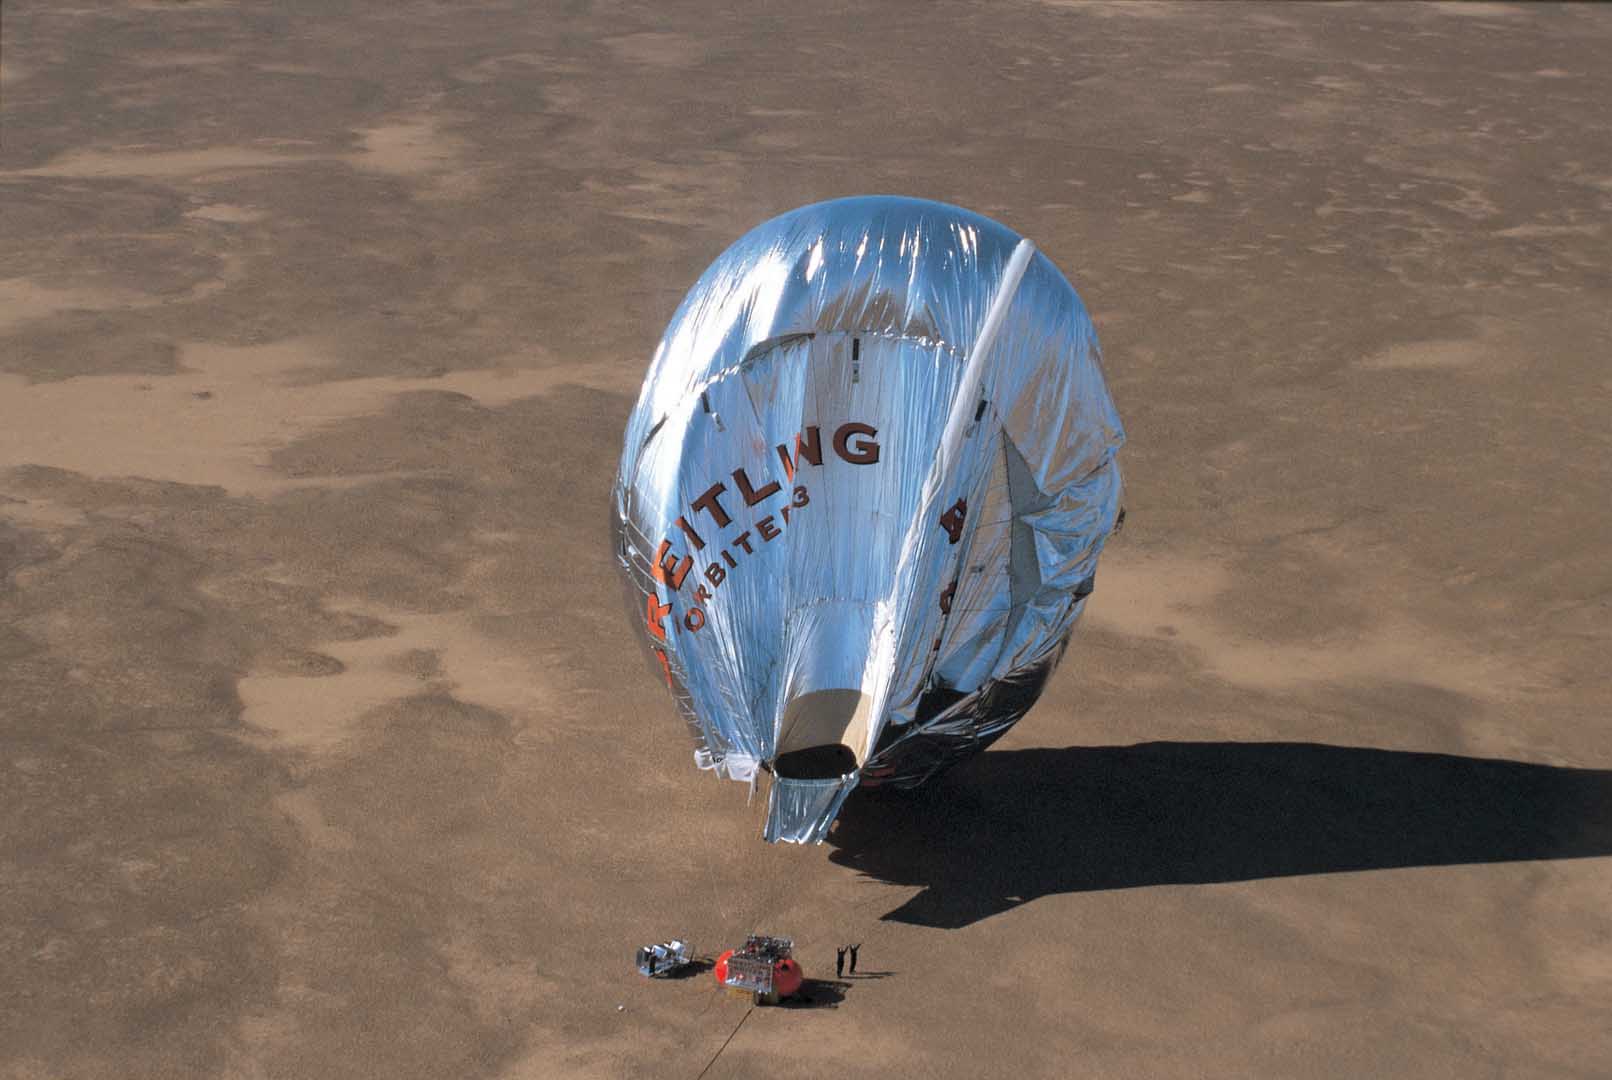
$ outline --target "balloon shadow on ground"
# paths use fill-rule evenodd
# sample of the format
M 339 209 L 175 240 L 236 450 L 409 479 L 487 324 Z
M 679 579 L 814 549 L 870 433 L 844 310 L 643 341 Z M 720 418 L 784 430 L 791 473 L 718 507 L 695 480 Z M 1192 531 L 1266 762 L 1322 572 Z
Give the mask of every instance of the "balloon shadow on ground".
M 915 792 L 856 791 L 829 838 L 832 861 L 892 884 L 922 887 L 913 899 L 882 916 L 884 920 L 944 928 L 962 927 L 1048 894 L 1378 869 L 1612 855 L 1612 772 L 1443 755 L 1302 743 L 1159 743 L 1120 747 L 1013 750 L 988 752 Z

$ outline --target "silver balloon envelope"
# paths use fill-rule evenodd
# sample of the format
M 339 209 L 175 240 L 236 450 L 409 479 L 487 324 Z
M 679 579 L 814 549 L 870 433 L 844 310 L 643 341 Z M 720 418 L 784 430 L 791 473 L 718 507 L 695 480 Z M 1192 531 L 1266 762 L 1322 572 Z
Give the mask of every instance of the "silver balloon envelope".
M 627 430 L 613 498 L 617 553 L 628 584 L 631 616 L 694 738 L 698 766 L 753 785 L 759 770 L 770 773 L 766 840 L 819 842 L 856 784 L 915 785 L 990 743 L 1020 718 L 1041 693 L 1091 592 L 1099 552 L 1117 520 L 1121 482 L 1115 456 L 1125 436 L 1104 382 L 1095 332 L 1078 295 L 1052 262 L 1007 227 L 960 208 L 908 198 L 862 196 L 803 207 L 755 228 L 721 255 L 685 297 L 656 350 Z

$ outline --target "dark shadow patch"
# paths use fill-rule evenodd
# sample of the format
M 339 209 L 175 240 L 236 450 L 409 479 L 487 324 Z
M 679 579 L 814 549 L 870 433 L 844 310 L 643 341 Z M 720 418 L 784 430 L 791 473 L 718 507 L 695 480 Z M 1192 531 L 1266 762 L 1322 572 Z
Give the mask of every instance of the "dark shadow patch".
M 1612 771 L 1319 744 L 1214 742 L 991 752 L 913 795 L 856 793 L 830 837 L 833 861 L 888 883 L 921 886 L 922 892 L 883 917 L 892 921 L 955 929 L 1050 894 L 1393 868 L 1590 857 L 1612 855 Z
M 832 980 L 807 978 L 803 982 L 800 990 L 794 995 L 780 1001 L 777 1007 L 791 1009 L 836 1009 L 845 999 L 852 984 L 843 980 Z
M 658 973 L 654 978 L 669 981 L 681 981 L 697 977 L 711 971 L 715 965 L 714 959 L 706 958 L 698 958 L 688 963 L 675 968 L 671 970 Z

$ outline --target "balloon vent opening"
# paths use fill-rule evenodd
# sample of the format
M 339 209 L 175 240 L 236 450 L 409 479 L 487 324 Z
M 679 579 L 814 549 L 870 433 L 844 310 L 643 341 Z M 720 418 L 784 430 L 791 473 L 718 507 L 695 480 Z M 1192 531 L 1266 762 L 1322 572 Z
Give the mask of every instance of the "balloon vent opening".
M 816 779 L 840 777 L 856 770 L 865 761 L 871 714 L 871 697 L 856 690 L 828 689 L 801 693 L 786 704 L 777 742 L 774 769 L 776 775 Z M 831 761 L 838 766 L 833 772 L 823 771 Z M 786 759 L 796 764 L 785 765 Z
M 772 764 L 775 776 L 791 779 L 837 779 L 855 771 L 859 765 L 855 752 L 847 745 L 840 743 L 803 748 L 780 754 Z
M 816 843 L 823 840 L 842 802 L 858 782 L 870 734 L 871 698 L 859 691 L 847 689 L 821 689 L 797 694 L 785 705 L 771 767 L 774 778 L 769 795 L 768 821 L 763 835 L 770 842 Z

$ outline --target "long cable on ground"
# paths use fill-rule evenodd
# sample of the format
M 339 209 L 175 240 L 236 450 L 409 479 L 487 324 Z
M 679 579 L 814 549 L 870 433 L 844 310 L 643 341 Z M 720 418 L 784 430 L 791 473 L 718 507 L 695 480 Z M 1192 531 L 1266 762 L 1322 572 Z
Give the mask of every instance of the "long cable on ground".
M 703 1080 L 703 1078 L 718 1058 L 731 1042 L 754 1009 L 753 1004 L 742 1017 L 728 1037 L 694 1080 Z

